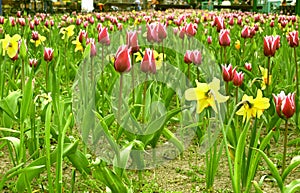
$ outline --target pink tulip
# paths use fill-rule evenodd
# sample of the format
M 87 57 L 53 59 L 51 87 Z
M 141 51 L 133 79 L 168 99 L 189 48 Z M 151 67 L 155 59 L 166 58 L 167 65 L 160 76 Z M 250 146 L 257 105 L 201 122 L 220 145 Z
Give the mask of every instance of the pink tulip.
M 234 85 L 237 86 L 238 86 L 242 85 L 244 77 L 244 74 L 241 72 L 234 71 L 234 75 L 232 80 Z
M 228 82 L 233 80 L 235 71 L 236 71 L 235 68 L 233 69 L 231 64 L 230 64 L 227 66 L 222 65 L 222 73 L 224 81 Z
M 135 53 L 138 52 L 139 48 L 138 41 L 137 32 L 135 31 L 128 31 L 126 34 L 126 43 L 128 47 L 131 51 L 131 53 Z
M 284 91 L 281 91 L 277 96 L 273 94 L 274 99 L 276 107 L 276 111 L 279 116 L 279 117 L 288 119 L 293 116 L 293 115 L 295 112 L 295 95 L 293 92 L 292 94 L 290 93 L 287 95 L 285 95 Z
M 267 36 L 265 37 L 264 38 L 264 55 L 268 57 L 272 57 L 274 56 L 277 49 L 279 48 L 280 44 L 280 37 L 278 36 Z
M 252 69 L 252 64 L 250 63 L 245 63 L 245 69 L 248 69 L 246 70 L 251 71 Z
M 212 38 L 213 37 L 209 36 L 207 38 L 207 43 L 210 44 L 212 43 Z
M 184 61 L 186 64 L 190 64 L 193 62 L 193 58 L 192 54 L 193 56 L 193 51 L 189 50 L 187 50 L 184 56 Z
M 0 24 L 4 24 L 4 17 L 2 16 L 0 16 Z
M 189 37 L 194 37 L 195 36 L 197 31 L 195 27 L 196 26 L 191 23 L 190 23 L 186 25 L 185 28 L 185 34 Z
M 185 33 L 185 28 L 184 27 L 180 27 L 179 33 L 179 37 L 182 39 L 184 39 L 186 32 Z
M 95 39 L 93 38 L 87 38 L 86 41 L 86 45 L 90 45 L 89 44 L 91 45 L 90 53 L 90 57 L 95 57 L 97 53 L 97 51 L 95 43 Z
M 213 22 L 214 26 L 218 27 L 217 28 L 217 31 L 220 32 L 221 30 L 226 28 L 225 25 L 225 21 L 223 17 L 221 16 L 216 16 L 214 19 L 214 24 Z
M 299 45 L 299 32 L 297 31 L 291 31 L 293 32 L 289 32 L 287 38 L 288 42 L 290 47 L 298 47 Z
M 200 51 L 198 50 L 194 50 L 192 56 L 192 60 L 195 65 L 200 65 L 202 62 L 202 55 Z
M 131 62 L 129 52 L 130 54 L 130 50 L 129 50 L 127 45 L 123 45 L 118 48 L 115 58 L 114 67 L 117 72 L 121 73 L 130 71 L 131 67 Z
M 81 30 L 79 33 L 79 42 L 82 43 L 84 39 L 85 40 L 88 38 L 88 34 L 85 30 Z
M 157 42 L 161 42 L 163 40 L 167 37 L 166 25 L 161 24 L 163 23 L 158 23 L 156 27 L 158 40 L 157 41 Z
M 108 31 L 107 27 L 103 27 L 102 29 L 101 27 L 98 33 L 98 42 L 102 44 L 109 45 L 110 45 L 110 40 Z
M 38 62 L 38 60 L 34 58 L 30 59 L 29 58 L 29 63 L 30 67 L 34 67 L 35 68 L 37 66 Z
M 244 38 L 250 38 L 251 34 L 250 35 L 250 30 L 248 26 L 244 26 L 244 27 L 241 32 L 241 37 Z
M 151 48 L 146 48 L 145 53 L 145 54 L 141 63 L 141 71 L 145 72 L 146 73 L 151 73 L 155 74 L 156 72 L 156 66 L 154 56 L 153 50 L 149 49 Z
M 52 48 L 45 47 L 44 50 L 44 60 L 48 62 L 49 62 L 53 59 L 53 55 L 54 51 Z
M 36 31 L 32 31 L 32 40 L 37 41 L 39 38 L 39 33 Z
M 223 29 L 220 31 L 219 38 L 219 42 L 220 46 L 230 46 L 230 43 L 231 41 L 229 33 L 230 33 L 229 30 Z

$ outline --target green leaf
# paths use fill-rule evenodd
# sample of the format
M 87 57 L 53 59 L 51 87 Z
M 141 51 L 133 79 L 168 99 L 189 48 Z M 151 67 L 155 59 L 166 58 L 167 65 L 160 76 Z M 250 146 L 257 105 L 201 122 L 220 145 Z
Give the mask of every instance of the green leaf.
M 133 141 L 132 141 L 120 150 L 120 159 L 118 160 L 117 161 L 117 157 L 115 157 L 113 162 L 115 167 L 114 168 L 116 172 L 118 175 L 118 176 L 122 177 L 123 175 L 124 169 L 125 169 L 130 156 L 131 151 L 135 142 Z
M 279 187 L 282 192 L 283 189 L 283 182 L 278 170 L 275 165 L 268 157 L 264 152 L 259 149 L 254 149 L 256 150 L 262 155 L 268 166 L 273 176 L 278 184 Z
M 162 135 L 168 140 L 172 143 L 178 148 L 180 152 L 183 152 L 184 150 L 184 146 L 180 140 L 168 129 L 166 128 L 164 128 L 162 132 Z
M 259 185 L 256 181 L 253 181 L 253 184 L 256 191 L 256 193 L 263 193 L 263 192 Z
M 16 153 L 16 158 L 17 160 L 20 154 L 19 149 L 20 151 L 20 140 L 18 138 L 12 137 L 2 137 L 4 138 L 0 138 L 0 141 L 5 141 L 10 142 L 13 146 L 14 150 Z
M 33 92 L 32 89 L 32 80 L 30 77 L 25 86 L 24 94 L 23 92 L 21 107 L 20 120 L 22 122 L 24 122 L 28 112 L 30 104 L 31 104 Z
M 284 188 L 284 193 L 293 193 L 297 191 L 298 193 L 300 190 L 300 179 L 296 179 L 298 180 L 294 180 L 288 185 Z
M 89 167 L 89 162 L 86 156 L 82 152 L 77 150 L 74 154 L 71 154 L 67 155 L 68 158 L 74 167 L 82 174 L 90 174 L 91 171 Z
M 18 100 L 21 96 L 21 94 L 20 89 L 19 91 L 15 91 L 11 92 L 8 96 L 0 101 L 0 107 L 3 111 L 9 115 L 9 117 L 16 121 L 18 119 L 15 115 L 17 114 L 18 110 Z
M 284 182 L 289 173 L 291 172 L 296 168 L 300 166 L 300 160 L 297 160 L 293 162 L 283 171 L 282 176 L 282 181 Z

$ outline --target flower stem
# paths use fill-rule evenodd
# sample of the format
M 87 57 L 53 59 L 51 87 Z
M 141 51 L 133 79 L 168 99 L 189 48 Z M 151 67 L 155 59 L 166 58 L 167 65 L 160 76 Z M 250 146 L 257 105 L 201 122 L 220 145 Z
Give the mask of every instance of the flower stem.
M 146 76 L 144 84 L 143 96 L 143 100 L 142 109 L 143 107 L 142 114 L 142 123 L 146 122 L 145 121 L 145 110 L 146 96 L 147 87 L 148 73 L 146 73 Z
M 197 72 L 197 79 L 200 83 L 200 73 L 199 68 L 200 67 L 196 66 Z
M 239 87 L 237 85 L 236 90 L 236 97 L 235 95 L 236 99 L 236 104 L 238 104 L 238 91 Z
M 131 73 L 132 77 L 132 102 L 134 106 L 135 103 L 135 90 L 134 92 L 135 85 L 134 70 L 134 56 L 132 52 L 131 57 L 132 68 L 131 71 L 132 75 Z M 121 77 L 122 79 L 122 74 Z
M 299 112 L 298 108 L 299 110 L 298 98 L 299 100 L 299 81 L 298 72 L 299 74 L 298 70 L 297 59 L 296 47 L 294 47 L 294 56 L 296 68 L 296 91 L 295 104 L 296 102 L 295 109 L 296 115 L 295 120 L 296 128 L 299 129 L 298 124 Z
M 119 99 L 118 103 L 119 101 L 118 106 L 118 121 L 121 121 L 121 112 L 122 98 L 122 94 L 123 90 L 122 92 L 123 86 L 123 73 L 120 73 L 120 88 L 119 92 L 120 90 L 119 95 Z
M 227 62 L 226 53 L 226 47 L 224 45 L 224 64 L 228 63 Z
M 188 79 L 190 82 L 190 64 L 188 64 Z
M 270 81 L 269 83 L 270 79 L 269 81 L 270 77 L 270 66 L 271 60 L 270 59 L 272 58 L 268 57 L 268 68 L 267 66 L 268 70 L 267 77 L 267 81 L 266 85 L 267 83 L 266 87 L 267 93 L 269 89 L 269 87 Z
M 288 120 L 286 120 L 285 126 L 284 141 L 284 149 L 283 153 L 282 168 L 282 173 L 284 172 L 286 163 L 286 152 L 287 140 L 288 126 Z

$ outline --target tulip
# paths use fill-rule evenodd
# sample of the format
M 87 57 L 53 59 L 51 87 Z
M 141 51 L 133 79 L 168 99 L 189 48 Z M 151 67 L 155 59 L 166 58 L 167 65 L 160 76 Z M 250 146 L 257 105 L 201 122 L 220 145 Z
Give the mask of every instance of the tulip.
M 297 31 L 291 31 L 293 32 L 289 32 L 287 37 L 288 43 L 290 47 L 298 47 L 299 45 L 299 32 Z
M 128 47 L 131 51 L 131 53 L 135 53 L 138 52 L 139 48 L 138 41 L 137 32 L 135 31 L 128 31 L 126 34 L 126 43 Z
M 15 26 L 16 24 L 15 18 L 13 17 L 9 17 L 10 22 L 11 26 Z
M 284 119 L 288 119 L 293 116 L 293 115 L 295 112 L 295 93 L 290 93 L 287 95 L 285 95 L 284 91 L 281 91 L 277 96 L 273 94 L 274 99 L 276 107 L 276 111 L 279 116 L 280 117 Z
M 193 62 L 193 58 L 192 54 L 193 56 L 193 51 L 189 50 L 187 50 L 184 56 L 184 61 L 186 64 L 190 64 Z
M 163 40 L 167 37 L 166 25 L 161 24 L 163 23 L 158 23 L 156 27 L 158 40 L 157 41 L 157 42 L 161 42 Z
M 189 37 L 194 37 L 195 36 L 197 31 L 195 27 L 196 26 L 191 23 L 190 23 L 186 25 L 185 28 L 185 34 Z
M 129 52 L 130 54 L 130 50 L 129 50 L 127 45 L 123 45 L 118 48 L 115 58 L 114 67 L 116 71 L 120 73 L 127 72 L 131 69 L 131 62 Z
M 251 34 L 250 35 L 250 30 L 248 26 L 244 26 L 244 27 L 241 32 L 241 37 L 244 38 L 250 38 Z
M 252 64 L 250 63 L 245 63 L 245 68 L 249 71 L 253 70 L 252 69 Z
M 213 25 L 217 27 L 217 32 L 219 32 L 223 29 L 226 29 L 225 25 L 225 21 L 223 17 L 219 16 L 215 17 Z
M 38 60 L 34 58 L 33 59 L 29 59 L 29 63 L 30 67 L 34 67 L 35 68 L 37 66 L 38 62 Z
M 77 18 L 76 21 L 76 25 L 81 25 L 82 21 L 81 18 Z
M 232 17 L 231 16 L 228 22 L 229 25 L 232 26 L 234 25 L 234 18 Z
M 155 23 L 150 23 L 152 24 L 147 24 L 147 41 L 150 42 L 154 42 L 156 38 L 157 39 L 155 36 L 158 34 L 156 33 L 155 32 L 156 27 Z
M 234 71 L 234 75 L 232 80 L 234 85 L 238 87 L 241 85 L 242 85 L 244 77 L 244 74 L 241 72 Z
M 273 29 L 274 25 L 274 21 L 272 20 L 270 23 L 270 27 L 272 27 Z
M 200 65 L 202 62 L 202 55 L 200 51 L 198 50 L 194 50 L 192 55 L 190 56 L 192 56 L 192 60 L 195 65 Z
M 16 13 L 17 17 L 21 17 L 21 11 L 17 11 L 17 15 Z
M 36 31 L 32 31 L 32 40 L 37 41 L 39 38 L 39 33 Z
M 31 30 L 34 30 L 34 22 L 32 21 L 30 21 L 29 26 Z
M 279 42 L 278 44 L 278 39 L 280 42 L 280 39 L 276 38 L 273 36 L 268 36 L 264 37 L 264 55 L 268 57 L 270 57 L 274 56 L 277 49 Z
M 151 73 L 155 74 L 156 72 L 156 66 L 153 50 L 152 50 L 148 48 L 146 48 L 145 53 L 145 54 L 141 63 L 141 70 L 146 73 Z
M 90 45 L 89 44 L 91 45 L 90 56 L 91 57 L 92 57 L 96 56 L 97 52 L 96 46 L 95 43 L 95 39 L 93 38 L 87 38 L 86 43 L 86 45 Z
M 236 71 L 235 68 L 233 69 L 231 64 L 227 65 L 229 66 L 222 65 L 222 72 L 224 81 L 228 82 L 232 80 L 233 80 L 235 71 Z
M 78 39 L 80 43 L 83 43 L 83 40 L 86 40 L 88 38 L 88 34 L 85 30 L 81 30 L 79 33 Z
M 24 18 L 18 18 L 18 22 L 21 26 L 25 26 L 26 24 L 26 22 Z
M 2 16 L 0 16 L 0 24 L 4 24 L 4 17 Z
M 185 33 L 186 35 L 185 28 L 183 27 L 181 27 L 179 31 L 179 37 L 182 39 L 184 39 Z
M 223 29 L 220 31 L 219 38 L 219 42 L 220 46 L 230 46 L 230 41 L 231 41 L 229 33 L 230 33 L 229 30 Z
M 44 60 L 48 62 L 49 62 L 53 59 L 53 55 L 54 51 L 52 48 L 45 47 L 44 50 Z
M 103 27 L 105 28 L 100 28 L 98 35 L 98 42 L 102 44 L 109 45 L 110 45 L 110 40 L 108 31 L 107 27 Z
M 210 44 L 212 43 L 212 38 L 213 37 L 209 36 L 207 38 L 207 43 Z

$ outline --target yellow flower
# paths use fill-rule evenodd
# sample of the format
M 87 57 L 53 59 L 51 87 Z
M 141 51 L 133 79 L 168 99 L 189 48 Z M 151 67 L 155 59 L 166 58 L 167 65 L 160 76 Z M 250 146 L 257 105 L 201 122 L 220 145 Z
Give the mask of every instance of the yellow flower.
M 211 106 L 216 113 L 217 113 L 216 100 L 218 103 L 222 103 L 227 101 L 229 97 L 228 96 L 224 96 L 219 93 L 220 87 L 220 80 L 214 77 L 211 83 L 200 83 L 196 80 L 197 87 L 188 89 L 185 92 L 185 96 L 186 100 L 196 100 L 197 102 L 197 113 L 201 113 L 205 108 Z
M 158 70 L 162 67 L 163 59 L 163 53 L 159 53 L 155 50 L 153 50 L 154 57 L 156 65 L 156 70 Z M 141 62 L 143 58 L 144 54 L 145 56 L 145 51 L 143 51 L 143 56 L 141 53 L 141 49 L 139 52 L 135 53 L 136 58 L 135 61 L 137 62 Z M 166 55 L 164 55 L 164 58 L 166 58 Z
M 74 35 L 74 31 L 75 25 L 69 25 L 71 26 L 61 28 L 60 33 L 62 33 L 63 34 L 62 39 L 65 39 L 66 36 L 67 39 Z
M 259 66 L 262 76 L 262 80 L 261 89 L 263 90 L 265 89 L 267 84 L 268 84 L 268 69 L 264 68 L 260 66 Z M 272 75 L 269 75 L 269 85 L 271 85 L 272 77 Z
M 248 96 L 245 94 L 242 99 L 242 107 L 235 113 L 238 115 L 242 115 L 243 117 L 243 123 L 246 119 L 248 121 L 251 117 L 255 117 L 260 118 L 260 117 L 265 109 L 268 109 L 270 105 L 269 100 L 269 99 L 262 96 L 262 92 L 263 91 L 259 90 L 257 91 L 257 95 L 255 99 L 253 99 L 253 96 Z
M 46 37 L 42 36 L 43 35 L 38 34 L 38 39 L 36 40 L 30 39 L 30 42 L 35 43 L 35 45 L 37 48 L 40 44 L 46 40 Z
M 238 51 L 240 48 L 240 41 L 238 39 L 235 43 L 235 47 Z
M 6 51 L 7 51 L 8 56 L 11 58 L 15 57 L 18 52 L 18 42 L 21 38 L 21 36 L 17 34 L 16 34 L 12 37 L 11 38 L 9 34 L 6 34 L 4 39 L 1 40 L 3 52 L 3 56 L 4 56 Z
M 79 37 L 77 37 L 76 40 L 72 41 L 73 42 L 71 43 L 76 45 L 75 50 L 75 52 L 79 51 L 83 52 L 83 47 L 80 41 L 79 42 Z

